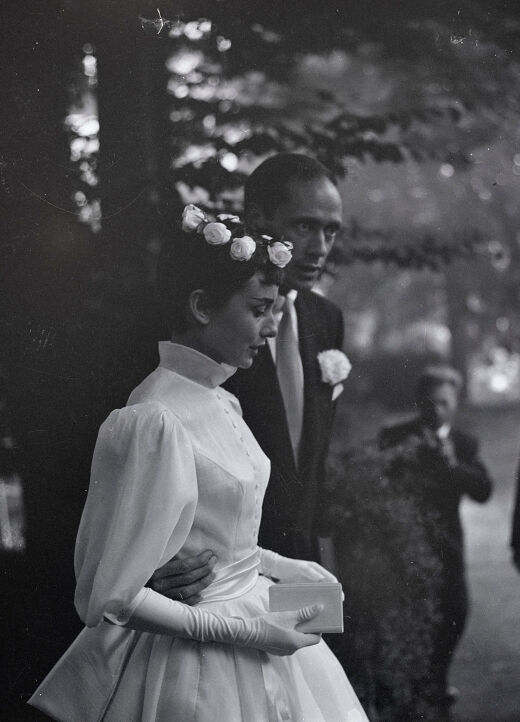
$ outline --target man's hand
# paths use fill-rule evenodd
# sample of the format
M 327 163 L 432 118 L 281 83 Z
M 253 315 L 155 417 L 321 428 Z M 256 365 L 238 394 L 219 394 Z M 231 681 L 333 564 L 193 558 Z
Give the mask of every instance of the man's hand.
M 206 550 L 195 556 L 183 559 L 173 558 L 154 572 L 154 573 L 146 585 L 160 594 L 174 601 L 181 601 L 186 604 L 193 605 L 200 601 L 200 592 L 208 586 L 214 578 L 213 568 L 218 560 L 211 550 Z

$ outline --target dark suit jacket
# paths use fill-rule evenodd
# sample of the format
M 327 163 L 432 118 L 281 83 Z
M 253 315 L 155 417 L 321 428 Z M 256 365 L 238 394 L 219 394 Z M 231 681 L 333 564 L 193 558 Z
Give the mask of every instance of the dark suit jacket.
M 332 401 L 332 387 L 322 381 L 317 356 L 323 350 L 343 348 L 343 321 L 341 311 L 328 300 L 309 291 L 299 291 L 295 304 L 298 320 L 299 340 L 304 376 L 304 417 L 299 459 L 294 459 L 284 407 L 275 367 L 268 347 L 262 348 L 251 369 L 238 371 L 227 386 L 239 399 L 245 419 L 263 450 L 271 461 L 271 475 L 264 503 L 259 542 L 261 546 L 295 558 L 317 559 L 317 541 L 322 509 L 323 495 L 320 491 L 325 477 L 324 465 L 330 439 L 335 405 Z
M 450 436 L 458 463 L 455 467 L 449 466 L 433 449 L 431 455 L 425 458 L 425 467 L 435 482 L 434 486 L 423 490 L 418 483 L 417 494 L 427 495 L 424 501 L 437 511 L 445 531 L 444 540 L 446 545 L 443 549 L 447 570 L 459 574 L 463 566 L 463 541 L 459 510 L 461 498 L 465 493 L 476 501 L 482 503 L 488 499 L 492 490 L 492 483 L 485 468 L 478 456 L 478 443 L 475 438 L 456 429 L 451 429 Z M 419 417 L 409 421 L 381 430 L 379 440 L 382 448 L 388 448 L 403 443 L 412 436 L 422 438 L 424 432 Z

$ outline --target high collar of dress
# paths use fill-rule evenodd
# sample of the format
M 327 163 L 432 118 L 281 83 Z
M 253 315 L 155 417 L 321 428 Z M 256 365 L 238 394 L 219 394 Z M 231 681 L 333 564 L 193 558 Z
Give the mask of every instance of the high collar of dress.
M 217 388 L 236 372 L 236 367 L 219 363 L 190 347 L 168 341 L 160 341 L 159 346 L 160 366 L 166 368 L 208 388 Z

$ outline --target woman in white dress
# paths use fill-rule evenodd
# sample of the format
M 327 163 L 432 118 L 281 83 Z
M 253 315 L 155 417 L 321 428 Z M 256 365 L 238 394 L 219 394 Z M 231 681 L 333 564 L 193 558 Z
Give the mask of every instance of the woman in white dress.
M 160 365 L 131 394 L 126 407 L 112 412 L 100 429 L 93 460 L 89 491 L 78 533 L 75 556 L 77 585 L 74 605 L 86 626 L 30 699 L 31 704 L 63 722 L 364 722 L 366 717 L 338 661 L 318 635 L 301 633 L 296 626 L 318 613 L 317 607 L 282 613 L 268 613 L 268 590 L 273 577 L 281 581 L 335 580 L 316 563 L 285 558 L 256 546 L 262 501 L 269 474 L 269 463 L 242 418 L 237 399 L 219 386 L 239 367 L 250 367 L 259 347 L 277 332 L 272 313 L 284 264 L 290 259 L 290 249 L 282 242 L 240 235 L 233 219 L 211 223 L 196 207 L 185 208 L 174 265 L 168 272 L 173 341 L 159 343 Z M 214 581 L 202 592 L 202 601 L 193 607 L 170 600 L 145 586 L 154 571 L 175 555 L 187 558 L 211 547 L 217 556 Z

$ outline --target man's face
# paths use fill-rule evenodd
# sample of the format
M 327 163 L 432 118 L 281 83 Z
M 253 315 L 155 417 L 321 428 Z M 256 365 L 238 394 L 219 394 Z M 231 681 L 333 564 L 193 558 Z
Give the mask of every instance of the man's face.
M 451 383 L 442 383 L 427 388 L 423 394 L 418 400 L 418 404 L 423 422 L 429 427 L 435 430 L 446 424 L 451 424 L 457 410 L 458 404 L 458 392 Z
M 328 255 L 333 245 L 336 235 L 342 224 L 342 200 L 335 185 L 327 178 L 320 178 L 310 181 L 293 181 L 288 184 L 282 201 L 270 219 L 260 214 L 255 220 L 256 228 L 293 244 L 293 258 L 286 268 L 285 284 L 290 288 L 301 289 L 309 289 L 313 286 L 325 264 Z

